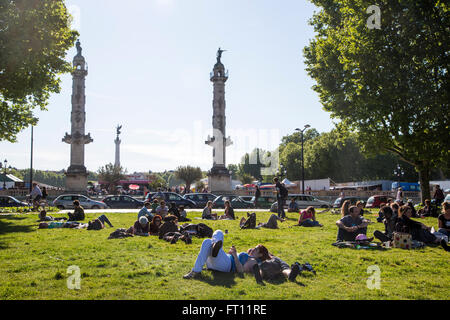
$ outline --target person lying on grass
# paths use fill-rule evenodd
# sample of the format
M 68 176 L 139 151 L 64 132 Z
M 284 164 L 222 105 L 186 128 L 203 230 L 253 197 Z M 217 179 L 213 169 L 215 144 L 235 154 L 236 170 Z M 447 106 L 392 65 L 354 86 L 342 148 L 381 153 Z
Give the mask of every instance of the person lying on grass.
M 349 215 L 345 216 L 336 222 L 338 229 L 337 241 L 355 241 L 356 237 L 360 234 L 367 234 L 367 227 L 370 221 L 365 219 L 359 215 L 360 209 L 356 206 L 351 206 L 349 209 Z
M 139 236 L 149 236 L 150 230 L 150 224 L 146 216 L 141 216 L 134 224 L 134 225 L 127 230 L 127 234 L 128 233 Z
M 217 220 L 217 214 L 216 214 L 212 212 L 212 208 L 213 204 L 212 201 L 208 201 L 207 205 L 206 206 L 203 210 L 202 215 L 202 219 L 213 220 Z
M 218 219 L 221 220 L 235 220 L 235 216 L 233 207 L 231 205 L 230 201 L 228 200 L 224 202 L 225 210 L 225 214 L 219 217 Z
M 287 220 L 282 218 L 281 218 L 274 214 L 272 214 L 266 223 L 259 223 L 257 227 L 256 225 L 256 229 L 262 228 L 277 229 L 278 227 L 277 221 L 283 222 Z M 241 220 L 241 224 L 245 224 L 245 219 L 244 216 Z
M 105 215 L 101 215 L 96 219 L 87 223 L 82 223 L 75 221 L 70 221 L 66 222 L 62 221 L 50 221 L 49 223 L 45 222 L 41 222 L 39 225 L 39 229 L 43 229 L 66 228 L 80 229 L 95 230 L 100 230 L 104 228 L 104 224 L 107 223 L 110 227 L 114 227 L 109 220 Z
M 298 226 L 310 227 L 314 227 L 319 226 L 317 227 L 322 227 L 322 225 L 317 221 L 316 220 L 315 214 L 315 210 L 313 206 L 309 206 L 306 210 L 301 211 L 300 216 L 298 222 Z
M 153 218 L 151 223 L 150 224 L 150 235 L 159 235 L 159 230 L 162 223 L 162 217 L 158 215 L 155 215 Z
M 83 221 L 85 218 L 84 208 L 81 206 L 79 201 L 78 200 L 74 200 L 73 202 L 74 208 L 74 212 L 72 213 L 69 212 L 68 214 L 69 218 L 68 221 Z
M 221 230 L 216 230 L 211 239 L 205 239 L 203 242 L 193 268 L 190 272 L 183 276 L 184 279 L 190 279 L 199 275 L 202 271 L 205 263 L 208 269 L 228 273 L 253 273 L 258 283 L 262 283 L 262 276 L 258 264 L 270 259 L 278 259 L 282 267 L 282 274 L 287 277 L 290 281 L 294 281 L 300 270 L 298 265 L 294 264 L 291 269 L 288 265 L 268 252 L 267 248 L 262 245 L 258 245 L 254 248 L 250 248 L 247 252 L 242 252 L 238 254 L 236 249 L 233 245 L 227 253 L 223 250 L 224 235 Z
M 62 220 L 66 220 L 68 218 L 59 218 L 57 219 L 51 216 L 47 215 L 47 214 L 46 210 L 43 210 L 39 213 L 38 218 L 39 216 L 39 221 L 43 222 L 48 221 Z

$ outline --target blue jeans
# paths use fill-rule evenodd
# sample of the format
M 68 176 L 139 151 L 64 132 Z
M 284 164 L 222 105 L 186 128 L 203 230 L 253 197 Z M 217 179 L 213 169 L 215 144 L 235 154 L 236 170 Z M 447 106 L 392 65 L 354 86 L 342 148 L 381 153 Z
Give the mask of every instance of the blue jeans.
M 308 227 L 312 227 L 319 226 L 320 223 L 318 221 L 314 221 L 310 219 L 307 219 L 303 221 L 300 225 L 301 226 Z
M 222 272 L 230 272 L 232 267 L 231 259 L 228 256 L 223 249 L 223 244 L 216 257 L 212 257 L 212 248 L 214 243 L 220 240 L 220 241 L 224 242 L 224 233 L 220 230 L 216 230 L 213 235 L 211 239 L 205 239 L 202 244 L 200 251 L 195 262 L 194 269 L 193 267 L 192 271 L 199 273 L 201 272 L 203 267 L 206 263 L 208 269 L 214 270 Z
M 450 232 L 445 229 L 441 228 L 438 230 L 438 232 L 443 234 L 450 238 Z
M 102 215 L 97 218 L 104 224 L 107 223 L 110 227 L 114 227 L 113 226 L 109 220 L 105 215 Z

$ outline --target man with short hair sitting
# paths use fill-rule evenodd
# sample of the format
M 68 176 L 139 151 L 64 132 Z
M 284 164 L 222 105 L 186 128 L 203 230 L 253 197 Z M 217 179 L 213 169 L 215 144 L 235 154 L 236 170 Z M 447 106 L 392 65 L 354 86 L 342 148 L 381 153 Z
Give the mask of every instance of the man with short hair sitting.
M 356 206 L 351 206 L 349 209 L 349 215 L 345 216 L 336 222 L 338 229 L 337 241 L 355 241 L 357 235 L 362 234 L 367 234 L 367 227 L 370 222 L 359 215 L 360 209 Z
M 148 210 L 151 208 L 151 203 L 148 201 L 147 200 L 144 204 L 144 205 L 140 210 L 138 214 L 138 220 L 141 216 L 145 216 L 150 222 L 153 218 L 153 214 Z
M 74 200 L 73 202 L 74 208 L 74 212 L 72 213 L 68 213 L 69 218 L 68 221 L 81 221 L 85 220 L 85 216 L 84 209 L 80 204 L 79 200 Z
M 289 202 L 288 212 L 299 212 L 299 207 L 296 201 L 296 198 L 292 198 L 290 204 Z

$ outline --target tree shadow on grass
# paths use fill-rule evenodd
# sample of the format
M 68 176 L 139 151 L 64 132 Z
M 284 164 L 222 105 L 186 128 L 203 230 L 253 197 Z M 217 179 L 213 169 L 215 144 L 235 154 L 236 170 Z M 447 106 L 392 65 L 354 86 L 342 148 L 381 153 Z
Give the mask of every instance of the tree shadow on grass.
M 210 285 L 217 286 L 223 286 L 227 288 L 231 288 L 232 286 L 236 284 L 235 279 L 236 276 L 243 277 L 243 275 L 238 275 L 234 273 L 228 272 L 221 272 L 212 270 L 209 272 L 202 272 L 198 278 L 196 279 L 202 281 Z
M 1 216 L 0 219 L 0 249 L 5 249 L 9 247 L 7 245 L 1 236 L 12 233 L 26 233 L 35 231 L 34 226 L 32 225 L 18 225 L 13 222 L 18 221 L 25 219 L 27 218 L 25 217 L 5 216 Z

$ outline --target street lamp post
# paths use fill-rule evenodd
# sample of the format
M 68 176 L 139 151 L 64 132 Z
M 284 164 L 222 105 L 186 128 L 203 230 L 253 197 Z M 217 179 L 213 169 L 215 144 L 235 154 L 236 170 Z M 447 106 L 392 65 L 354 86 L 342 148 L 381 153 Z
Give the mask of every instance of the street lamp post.
M 31 149 L 30 166 L 30 179 L 29 184 L 30 182 L 29 189 L 30 195 L 32 191 L 33 177 L 33 126 L 31 126 Z
M 306 131 L 311 126 L 308 124 L 304 126 L 304 129 L 301 129 L 297 128 L 294 130 L 301 132 L 301 153 L 302 171 L 302 194 L 304 194 L 305 187 L 304 184 L 305 177 L 304 176 L 304 131 Z
M 4 191 L 6 188 L 6 181 L 7 175 L 6 177 L 7 173 L 7 162 L 8 162 L 5 158 L 4 163 L 4 174 L 3 189 Z
M 404 172 L 400 165 L 401 164 L 397 164 L 397 166 L 395 170 L 394 171 L 394 175 L 398 176 L 397 177 L 397 188 L 401 187 L 400 186 L 400 176 L 402 176 L 403 177 L 405 173 Z

